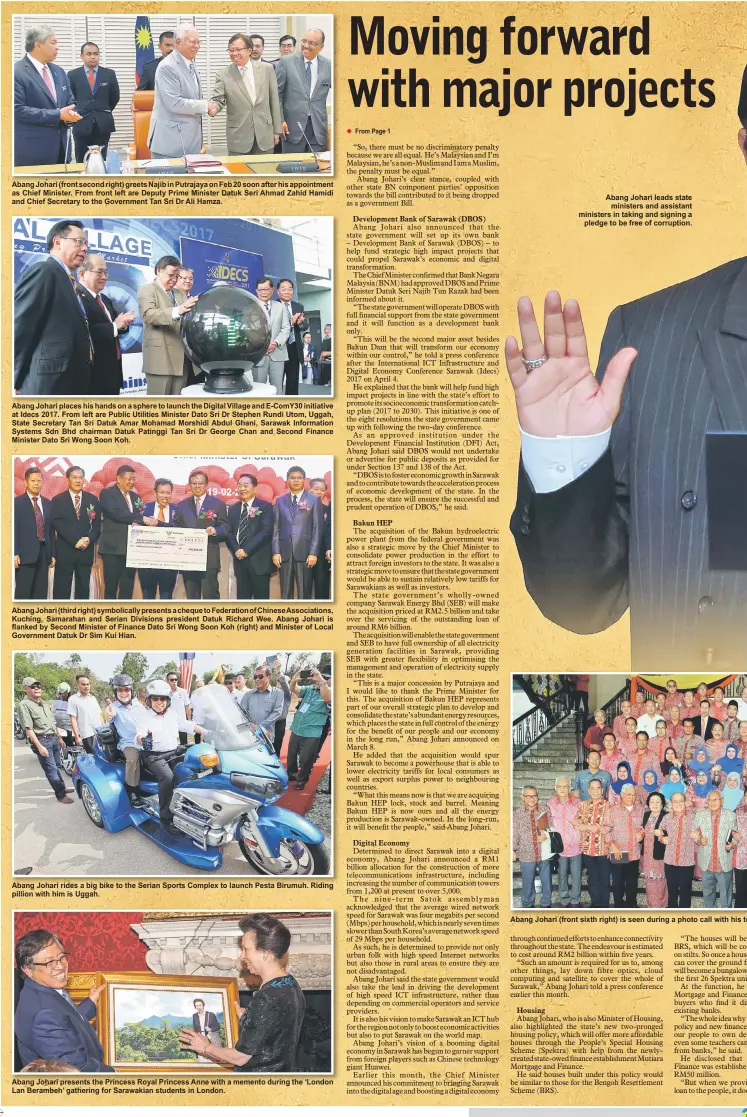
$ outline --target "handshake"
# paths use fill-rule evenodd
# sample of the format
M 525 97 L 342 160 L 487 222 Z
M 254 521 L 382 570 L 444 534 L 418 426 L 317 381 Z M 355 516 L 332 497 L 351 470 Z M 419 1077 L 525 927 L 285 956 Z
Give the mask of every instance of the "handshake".
M 207 104 L 207 112 L 208 116 L 212 117 L 216 116 L 216 115 L 219 110 L 219 106 L 214 100 L 209 100 Z

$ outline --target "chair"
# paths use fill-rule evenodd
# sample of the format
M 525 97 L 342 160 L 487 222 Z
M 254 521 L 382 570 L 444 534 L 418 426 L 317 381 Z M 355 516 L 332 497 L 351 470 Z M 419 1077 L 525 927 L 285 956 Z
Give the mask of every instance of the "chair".
M 129 148 L 130 159 L 150 159 L 151 153 L 147 145 L 155 94 L 153 90 L 137 91 L 133 93 L 132 106 L 134 133 L 134 142 Z

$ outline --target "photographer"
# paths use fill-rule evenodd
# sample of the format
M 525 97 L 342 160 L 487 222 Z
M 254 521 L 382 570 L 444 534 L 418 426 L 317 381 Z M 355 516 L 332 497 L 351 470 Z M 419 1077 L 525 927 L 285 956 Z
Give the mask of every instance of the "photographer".
M 290 681 L 291 694 L 298 697 L 299 701 L 293 717 L 287 757 L 287 769 L 289 781 L 295 780 L 295 790 L 303 790 L 308 780 L 319 749 L 319 741 L 330 711 L 332 696 L 330 683 L 315 667 L 307 671 L 297 672 Z M 299 680 L 304 684 L 299 686 Z

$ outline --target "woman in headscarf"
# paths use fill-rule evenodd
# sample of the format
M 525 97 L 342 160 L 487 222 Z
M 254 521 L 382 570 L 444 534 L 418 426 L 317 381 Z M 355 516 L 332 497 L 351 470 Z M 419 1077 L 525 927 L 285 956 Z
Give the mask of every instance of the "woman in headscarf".
M 712 781 L 710 777 L 710 772 L 702 769 L 697 771 L 694 782 L 690 785 L 690 789 L 694 797 L 693 805 L 700 809 L 705 809 L 705 801 L 710 792 L 718 789 Z
M 733 836 L 737 843 L 734 852 L 733 858 L 735 882 L 735 908 L 747 908 L 747 797 L 743 797 L 741 804 L 736 807 L 736 828 Z
M 735 771 L 730 771 L 721 783 L 719 789 L 721 791 L 723 802 L 723 807 L 728 810 L 735 811 L 742 802 L 743 798 L 743 791 L 741 778 L 739 773 Z
M 670 810 L 661 821 L 659 828 L 660 832 L 660 839 L 665 846 L 664 864 L 669 908 L 691 908 L 692 885 L 696 858 L 696 847 L 691 835 L 694 823 L 694 814 L 688 805 L 683 792 L 674 792 L 670 799 Z
M 637 786 L 636 791 L 636 799 L 643 807 L 647 806 L 649 795 L 658 790 L 660 785 L 657 772 L 652 769 L 648 769 L 643 772 L 642 779 L 642 783 Z
M 662 775 L 666 778 L 669 772 L 672 767 L 678 767 L 681 771 L 681 767 L 675 746 L 670 744 L 665 753 L 661 766 Z
M 660 790 L 667 804 L 674 793 L 679 792 L 686 795 L 687 789 L 680 766 L 672 765 L 669 770 L 667 777 L 661 785 Z
M 634 784 L 630 765 L 628 761 L 621 761 L 618 765 L 616 773 L 616 778 L 612 779 L 608 795 L 608 800 L 612 806 L 621 803 L 621 795 L 623 787 L 627 784 Z
M 661 839 L 663 832 L 660 828 L 665 815 L 665 800 L 660 791 L 655 791 L 648 795 L 646 807 L 643 816 L 643 828 L 644 832 L 641 868 L 645 883 L 647 908 L 663 908 L 667 906 L 667 889 L 664 862 L 666 848 Z
M 690 778 L 691 784 L 694 784 L 697 776 L 700 772 L 705 772 L 710 779 L 710 772 L 713 764 L 703 743 L 695 748 L 694 752 L 691 758 L 687 763 L 687 773 Z
M 582 860 L 587 876 L 587 884 L 592 908 L 609 908 L 610 884 L 609 851 L 608 837 L 610 830 L 609 805 L 604 798 L 604 789 L 601 781 L 593 778 L 589 784 L 589 799 L 582 802 L 573 822 L 581 837 Z
M 735 772 L 741 777 L 743 773 L 745 764 L 744 760 L 739 755 L 739 751 L 737 745 L 733 743 L 729 743 L 726 747 L 723 755 L 717 759 L 713 767 L 718 769 L 725 775 Z

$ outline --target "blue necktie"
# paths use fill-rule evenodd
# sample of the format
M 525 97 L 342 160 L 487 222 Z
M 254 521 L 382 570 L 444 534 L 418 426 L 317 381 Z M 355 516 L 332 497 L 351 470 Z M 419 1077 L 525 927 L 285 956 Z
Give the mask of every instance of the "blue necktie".
M 306 59 L 305 66 L 305 84 L 307 92 L 310 97 L 311 93 L 311 62 Z

